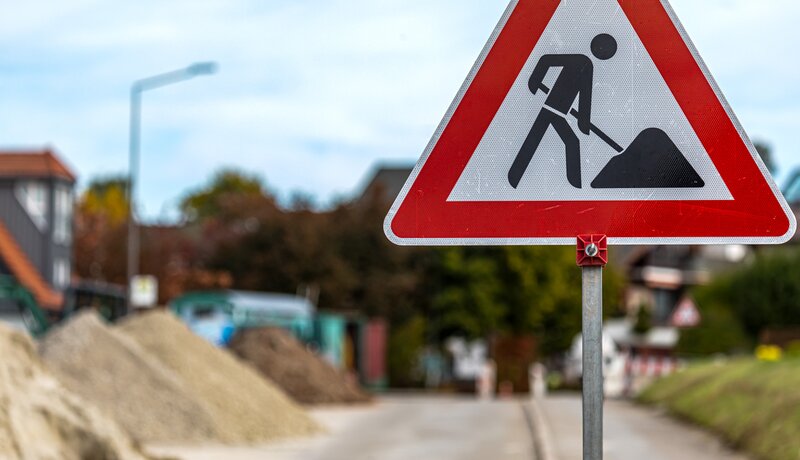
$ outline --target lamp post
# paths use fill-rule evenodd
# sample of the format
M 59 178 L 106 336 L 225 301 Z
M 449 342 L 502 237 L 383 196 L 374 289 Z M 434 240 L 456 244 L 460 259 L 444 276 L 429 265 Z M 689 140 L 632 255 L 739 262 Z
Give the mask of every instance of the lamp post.
M 134 213 L 136 183 L 139 175 L 141 122 L 141 98 L 143 92 L 205 75 L 210 75 L 216 72 L 218 67 L 215 62 L 199 62 L 185 68 L 149 77 L 135 81 L 131 86 L 130 103 L 129 171 L 127 194 L 129 208 L 128 213 L 127 277 L 128 285 L 128 304 L 131 309 L 131 300 L 130 285 L 133 278 L 138 274 L 139 268 L 140 237 Z

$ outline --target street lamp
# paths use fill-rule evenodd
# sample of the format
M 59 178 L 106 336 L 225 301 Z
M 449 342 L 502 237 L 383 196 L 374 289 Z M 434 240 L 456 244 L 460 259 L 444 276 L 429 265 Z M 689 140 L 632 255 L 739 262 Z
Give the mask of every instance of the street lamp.
M 139 173 L 140 153 L 141 107 L 141 96 L 143 92 L 194 78 L 200 76 L 214 74 L 218 69 L 216 62 L 198 62 L 184 68 L 138 80 L 132 83 L 130 97 L 130 127 L 129 152 L 128 203 L 128 236 L 127 259 L 127 279 L 129 287 L 134 276 L 138 275 L 139 267 L 139 234 L 134 214 L 135 200 L 135 188 Z M 130 304 L 130 291 L 129 294 L 129 306 Z

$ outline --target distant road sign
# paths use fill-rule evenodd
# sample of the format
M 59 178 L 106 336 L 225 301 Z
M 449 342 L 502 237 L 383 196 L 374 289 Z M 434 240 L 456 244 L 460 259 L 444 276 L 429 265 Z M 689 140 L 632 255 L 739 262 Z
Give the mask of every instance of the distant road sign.
M 158 297 L 158 282 L 156 276 L 146 275 L 137 275 L 132 278 L 130 285 L 130 304 L 135 307 L 144 308 L 154 307 L 157 303 Z
M 610 244 L 658 244 L 780 243 L 789 240 L 797 228 L 795 218 L 666 0 L 518 0 L 511 3 L 385 220 L 385 232 L 394 243 L 411 245 L 512 244 L 574 244 L 577 234 L 607 234 Z
M 692 328 L 700 325 L 701 320 L 701 316 L 695 303 L 691 297 L 685 297 L 678 305 L 671 317 L 671 323 L 674 327 L 683 328 Z

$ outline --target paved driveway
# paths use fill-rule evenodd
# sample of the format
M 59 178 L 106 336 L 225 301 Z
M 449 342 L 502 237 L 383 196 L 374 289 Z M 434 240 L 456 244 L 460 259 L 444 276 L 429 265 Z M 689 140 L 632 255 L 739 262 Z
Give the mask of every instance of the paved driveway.
M 155 447 L 154 453 L 173 456 L 188 460 L 426 460 L 533 460 L 532 439 L 523 404 L 528 401 L 478 401 L 473 398 L 411 396 L 382 399 L 372 407 L 320 409 L 312 411 L 313 416 L 329 429 L 329 434 L 309 439 L 291 441 L 256 447 L 191 446 Z
M 604 417 L 605 459 L 613 460 L 748 460 L 745 456 L 733 452 L 721 444 L 716 438 L 697 428 L 680 423 L 657 411 L 641 407 L 625 402 L 612 400 L 606 403 Z M 540 406 L 552 438 L 554 450 L 559 460 L 580 460 L 582 456 L 582 417 L 580 394 L 564 396 L 556 396 L 545 399 Z

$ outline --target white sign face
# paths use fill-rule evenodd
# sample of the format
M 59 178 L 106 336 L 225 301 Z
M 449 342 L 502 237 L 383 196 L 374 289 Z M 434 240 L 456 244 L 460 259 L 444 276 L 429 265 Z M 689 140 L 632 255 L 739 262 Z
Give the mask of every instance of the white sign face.
M 636 32 L 616 0 L 596 0 L 588 10 L 585 2 L 562 1 L 449 196 L 448 201 L 566 201 L 733 200 L 732 196 L 696 134 Z M 542 110 L 555 111 L 547 103 L 550 99 L 545 90 L 533 94 L 528 82 L 544 56 L 588 56 L 593 68 L 591 86 L 591 122 L 620 146 L 630 146 L 638 135 L 648 129 L 655 128 L 665 132 L 704 183 L 702 187 L 631 188 L 623 184 L 617 188 L 595 188 L 592 183 L 619 153 L 594 132 L 586 134 L 579 129 L 576 116 L 570 115 L 564 117 L 579 143 L 580 182 L 567 182 L 569 160 L 566 156 L 565 142 L 553 126 L 547 129 L 516 188 L 509 182 L 508 173 Z M 617 44 L 613 57 L 603 60 L 589 54 L 588 44 L 602 34 L 610 35 Z M 566 82 L 558 79 L 565 72 L 558 65 L 548 69 L 543 80 L 544 86 L 553 90 Z M 570 107 L 579 112 L 579 97 Z
M 146 275 L 137 275 L 132 278 L 129 291 L 130 293 L 130 302 L 132 306 L 142 308 L 148 308 L 156 306 L 158 299 L 158 284 L 156 276 Z

